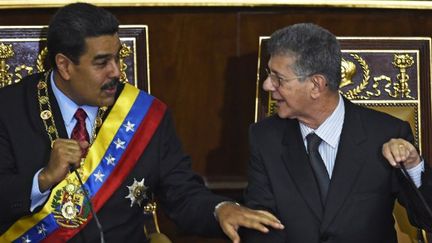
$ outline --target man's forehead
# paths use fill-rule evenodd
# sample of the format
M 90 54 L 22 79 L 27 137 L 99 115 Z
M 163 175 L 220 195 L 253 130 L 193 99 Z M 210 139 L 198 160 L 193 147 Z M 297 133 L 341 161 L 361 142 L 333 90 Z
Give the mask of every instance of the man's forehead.
M 121 43 L 119 38 L 117 34 L 113 34 L 115 35 L 104 35 L 96 37 L 87 37 L 85 40 L 86 46 L 85 50 L 86 49 L 85 53 L 92 55 L 90 56 L 111 55 L 115 55 L 120 51 L 121 47 Z

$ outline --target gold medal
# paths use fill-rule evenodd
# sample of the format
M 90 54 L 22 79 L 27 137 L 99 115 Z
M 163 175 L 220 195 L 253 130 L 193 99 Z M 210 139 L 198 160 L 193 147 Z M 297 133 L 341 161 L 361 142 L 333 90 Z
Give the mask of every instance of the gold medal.
M 102 118 L 100 117 L 96 117 L 95 122 L 96 126 L 99 127 L 102 125 Z
M 43 120 L 47 120 L 52 117 L 52 115 L 51 111 L 47 110 L 43 110 L 40 114 L 40 116 Z
M 39 98 L 39 102 L 44 105 L 48 103 L 48 97 L 46 96 L 42 96 L 40 97 Z
M 47 86 L 46 82 L 42 81 L 39 81 L 38 85 L 37 83 L 37 88 L 40 90 L 45 89 Z
M 90 211 L 88 204 L 89 203 L 85 203 L 85 199 L 84 192 L 81 188 L 78 181 L 72 178 L 67 178 L 67 184 L 63 187 L 54 192 L 56 196 L 55 196 L 51 206 L 52 206 L 54 218 L 59 225 L 65 228 L 77 228 L 81 225 L 86 222 Z
M 56 128 L 54 126 L 50 125 L 48 128 L 48 132 L 52 134 L 57 132 Z

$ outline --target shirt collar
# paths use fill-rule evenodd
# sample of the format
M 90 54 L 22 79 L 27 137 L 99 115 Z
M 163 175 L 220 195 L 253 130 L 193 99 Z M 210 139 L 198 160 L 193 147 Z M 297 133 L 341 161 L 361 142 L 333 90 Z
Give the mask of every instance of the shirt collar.
M 80 108 L 84 109 L 84 110 L 87 114 L 87 118 L 91 121 L 95 120 L 97 115 L 98 107 L 85 105 L 81 106 L 78 105 L 63 93 L 56 85 L 54 81 L 54 71 L 52 71 L 50 76 L 50 80 L 52 89 L 55 97 L 59 106 L 64 122 L 64 123 L 67 127 L 71 122 L 74 122 L 74 115 L 77 109 Z
M 309 133 L 313 132 L 318 135 L 321 139 L 335 149 L 338 144 L 340 137 L 344 120 L 345 110 L 344 102 L 342 97 L 339 93 L 339 101 L 337 106 L 330 116 L 315 130 L 311 128 L 300 122 L 299 121 L 301 133 L 304 141 L 305 141 L 306 137 Z

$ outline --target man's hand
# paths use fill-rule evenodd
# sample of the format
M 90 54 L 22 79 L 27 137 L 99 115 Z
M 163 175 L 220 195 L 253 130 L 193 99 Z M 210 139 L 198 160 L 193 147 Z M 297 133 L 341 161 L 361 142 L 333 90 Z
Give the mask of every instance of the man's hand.
M 400 163 L 404 164 L 406 169 L 412 168 L 418 165 L 421 161 L 420 157 L 415 147 L 409 142 L 403 139 L 397 138 L 399 139 L 392 139 L 383 145 L 382 150 L 383 155 L 393 167 L 400 168 Z
M 221 227 L 225 234 L 231 239 L 233 243 L 240 243 L 240 238 L 237 231 L 240 226 L 249 228 L 257 230 L 266 233 L 270 230 L 265 226 L 270 226 L 276 229 L 283 229 L 284 227 L 281 223 L 275 216 L 268 212 L 259 210 L 253 210 L 239 205 L 231 202 L 224 203 L 216 209 L 215 213 Z
M 71 165 L 77 168 L 79 167 L 82 155 L 82 150 L 89 146 L 88 142 L 78 142 L 74 140 L 70 139 L 56 139 L 53 146 L 48 164 L 43 169 L 39 175 L 39 188 L 42 193 L 47 190 L 65 178 L 69 171 Z

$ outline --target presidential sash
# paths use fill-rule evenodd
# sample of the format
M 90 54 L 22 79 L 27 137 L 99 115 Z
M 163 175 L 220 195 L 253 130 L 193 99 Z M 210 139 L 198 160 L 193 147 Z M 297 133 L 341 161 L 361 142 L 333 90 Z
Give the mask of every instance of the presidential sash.
M 80 173 L 85 188 L 80 186 L 75 173 L 70 173 L 66 178 L 53 188 L 49 197 L 43 208 L 37 213 L 23 217 L 13 224 L 0 238 L 0 242 L 64 242 L 71 238 L 84 228 L 92 217 L 88 203 L 84 196 L 84 190 L 86 190 L 94 206 L 96 212 L 100 209 L 122 183 L 134 166 L 150 141 L 161 121 L 166 111 L 166 105 L 153 97 L 129 84 L 125 84 L 124 88 L 103 124 L 94 142 L 89 150 Z

